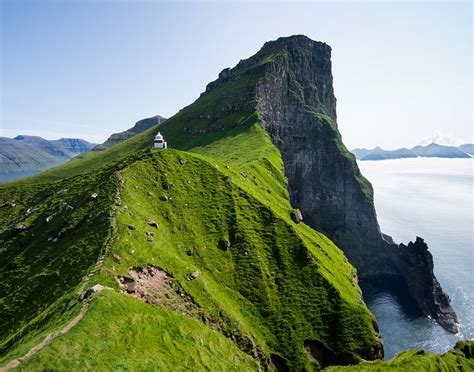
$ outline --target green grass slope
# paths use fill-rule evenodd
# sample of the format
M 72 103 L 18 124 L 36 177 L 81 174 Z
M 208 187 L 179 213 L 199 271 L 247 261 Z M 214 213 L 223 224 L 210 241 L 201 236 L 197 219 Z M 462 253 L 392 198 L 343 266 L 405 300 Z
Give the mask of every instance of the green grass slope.
M 5 188 L 0 193 L 0 278 L 2 285 L 0 289 L 0 357 L 19 343 L 40 336 L 42 331 L 53 324 L 60 324 L 75 311 L 76 293 L 72 290 L 77 287 L 90 268 L 97 260 L 110 233 L 110 212 L 117 185 L 114 174 L 110 171 L 91 175 L 76 176 L 52 184 L 28 185 Z M 93 192 L 99 192 L 99 197 L 95 203 L 90 197 Z M 19 352 L 30 346 L 27 342 Z M 22 224 L 22 229 L 17 229 L 17 224 Z
M 448 372 L 455 371 L 474 371 L 474 341 L 458 341 L 452 351 L 439 355 L 421 350 L 410 350 L 402 352 L 392 359 L 388 361 L 384 361 L 364 362 L 356 366 L 344 367 L 331 367 L 324 370 L 330 371 L 395 371 L 406 371 L 433 372 L 444 371 Z
M 282 360 L 293 369 L 312 369 L 312 363 L 304 349 L 305 341 L 320 344 L 326 355 L 321 364 L 357 362 L 361 355 L 370 354 L 375 346 L 374 318 L 363 304 L 359 289 L 354 281 L 355 272 L 338 248 L 322 235 L 301 224 L 292 223 L 290 216 L 291 207 L 287 199 L 281 161 L 274 150 L 267 148 L 267 160 L 247 161 L 240 165 L 225 165 L 220 161 L 203 156 L 171 150 L 160 151 L 144 150 L 120 172 L 123 182 L 120 205 L 117 209 L 117 223 L 118 233 L 100 274 L 92 280 L 118 289 L 116 279 L 118 275 L 128 276 L 130 267 L 140 267 L 152 264 L 166 269 L 199 307 L 198 314 L 187 314 L 205 320 L 205 324 L 232 339 L 241 350 L 253 355 L 259 355 L 263 364 L 272 354 L 274 360 Z M 75 341 L 77 353 L 93 349 L 90 358 L 103 358 L 97 347 L 98 340 L 90 337 Z M 263 130 L 256 126 L 247 132 L 255 137 L 260 136 L 261 152 L 270 144 Z M 197 269 L 201 274 L 196 280 L 188 281 L 187 276 Z M 157 232 L 145 222 L 154 219 L 160 226 Z M 231 245 L 227 251 L 220 248 L 221 241 L 229 241 Z M 156 232 L 152 242 L 148 241 L 146 231 Z M 114 321 L 105 313 L 101 322 L 109 323 Z M 67 334 L 53 343 L 69 342 Z M 169 190 L 162 189 L 164 184 L 172 185 Z M 80 359 L 79 354 L 70 356 L 73 360 Z M 160 200 L 162 195 L 168 196 L 168 201 Z M 43 352 L 50 353 L 48 346 Z M 121 352 L 113 349 L 111 353 Z
M 37 354 L 21 366 L 21 370 L 29 371 L 48 370 L 52 369 L 59 370 L 128 370 L 132 371 L 147 370 L 202 370 L 204 366 L 213 371 L 255 371 L 257 367 L 256 362 L 237 348 L 231 341 L 218 332 L 210 329 L 200 322 L 175 312 L 160 308 L 155 308 L 136 300 L 109 290 L 105 290 L 93 300 L 83 320 L 66 335 L 57 339 L 43 351 Z M 84 340 L 91 340 L 87 344 Z

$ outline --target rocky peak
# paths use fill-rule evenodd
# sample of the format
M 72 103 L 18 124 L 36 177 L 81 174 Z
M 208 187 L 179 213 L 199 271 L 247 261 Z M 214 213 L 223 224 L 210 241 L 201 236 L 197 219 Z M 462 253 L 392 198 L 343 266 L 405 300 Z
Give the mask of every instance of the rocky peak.
M 300 208 L 307 224 L 329 236 L 345 253 L 358 271 L 360 278 L 383 285 L 387 278 L 394 278 L 405 283 L 408 293 L 422 311 L 438 320 L 440 324 L 452 332 L 456 330 L 456 317 L 433 273 L 432 257 L 421 237 L 406 247 L 394 245 L 393 240 L 380 232 L 373 201 L 373 192 L 370 184 L 361 174 L 354 157 L 345 147 L 337 128 L 336 99 L 334 94 L 331 67 L 331 48 L 325 44 L 313 41 L 303 36 L 293 36 L 266 43 L 256 56 L 266 55 L 268 60 L 255 91 L 258 111 L 262 120 L 262 124 L 282 154 L 291 202 L 295 208 Z M 253 57 L 241 64 L 248 63 Z

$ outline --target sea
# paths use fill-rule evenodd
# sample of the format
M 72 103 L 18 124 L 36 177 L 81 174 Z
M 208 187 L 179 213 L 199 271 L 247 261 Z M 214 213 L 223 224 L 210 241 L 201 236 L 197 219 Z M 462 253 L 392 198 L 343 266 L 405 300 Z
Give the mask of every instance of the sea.
M 6 173 L 0 172 L 0 183 L 5 182 L 11 181 L 33 175 L 39 173 L 39 171 L 32 171 L 28 172 L 4 172 Z
M 365 302 L 377 318 L 384 342 L 385 358 L 390 359 L 401 351 L 408 349 L 424 349 L 439 353 L 450 350 L 459 339 L 474 339 L 474 224 L 473 174 L 474 159 L 413 158 L 376 161 L 358 161 L 362 174 L 373 184 L 376 210 L 381 230 L 392 237 L 397 243 L 413 241 L 417 235 L 425 239 L 433 256 L 435 274 L 443 289 L 452 298 L 452 305 L 458 316 L 460 325 L 458 334 L 454 335 L 446 331 L 428 318 L 408 313 L 403 310 L 396 298 L 386 293 L 381 293 L 374 289 L 364 291 Z

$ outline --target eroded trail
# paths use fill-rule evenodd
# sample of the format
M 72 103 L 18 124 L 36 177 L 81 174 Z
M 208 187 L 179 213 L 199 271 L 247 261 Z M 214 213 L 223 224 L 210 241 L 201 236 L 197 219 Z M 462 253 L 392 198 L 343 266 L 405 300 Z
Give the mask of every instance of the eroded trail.
M 113 203 L 111 210 L 111 229 L 109 237 L 107 239 L 101 254 L 99 258 L 87 275 L 83 279 L 80 289 L 82 294 L 89 284 L 92 277 L 100 270 L 114 240 L 117 234 L 116 211 L 116 206 L 119 202 L 123 183 L 122 177 L 120 171 L 115 173 L 115 177 L 117 178 L 117 188 Z M 0 372 L 5 372 L 17 367 L 25 360 L 31 357 L 41 350 L 56 338 L 61 335 L 65 334 L 69 331 L 81 321 L 88 310 L 89 302 L 84 300 L 79 314 L 58 331 L 53 332 L 47 335 L 41 342 L 30 349 L 23 357 L 12 360 L 4 366 L 0 368 Z

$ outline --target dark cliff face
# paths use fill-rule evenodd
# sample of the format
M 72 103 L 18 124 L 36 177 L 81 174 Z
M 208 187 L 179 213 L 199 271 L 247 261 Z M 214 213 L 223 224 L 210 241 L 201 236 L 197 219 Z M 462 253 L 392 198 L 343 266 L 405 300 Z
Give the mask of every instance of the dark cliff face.
M 394 244 L 389 237 L 381 234 L 376 216 L 371 185 L 360 173 L 353 155 L 349 153 L 343 144 L 336 123 L 336 100 L 333 90 L 331 67 L 331 48 L 326 44 L 313 41 L 303 36 L 294 36 L 267 43 L 257 55 L 279 51 L 270 63 L 266 64 L 263 78 L 259 82 L 256 89 L 257 106 L 264 127 L 281 152 L 289 185 L 290 198 L 294 207 L 301 209 L 306 223 L 312 227 L 327 234 L 346 254 L 351 262 L 358 270 L 359 278 L 383 285 L 385 280 L 399 281 L 423 313 L 433 317 L 444 327 L 452 332 L 457 332 L 456 316 L 434 275 L 432 257 L 425 244 L 418 241 L 407 246 Z M 232 73 L 227 70 L 225 80 L 231 79 Z

